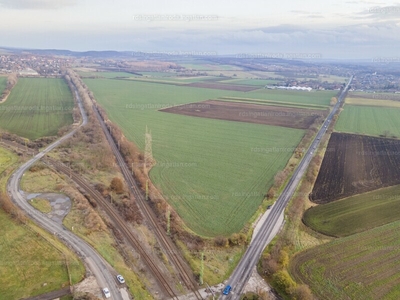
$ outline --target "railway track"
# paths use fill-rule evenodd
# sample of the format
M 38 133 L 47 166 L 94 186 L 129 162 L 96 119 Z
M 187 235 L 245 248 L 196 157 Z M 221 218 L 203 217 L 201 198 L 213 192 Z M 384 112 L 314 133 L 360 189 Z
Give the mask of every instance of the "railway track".
M 198 300 L 203 299 L 201 295 L 198 291 L 198 286 L 193 277 L 190 269 L 182 258 L 178 250 L 173 242 L 160 225 L 154 213 L 147 203 L 143 194 L 138 186 L 125 162 L 103 120 L 95 105 L 93 105 L 94 112 L 100 123 L 108 141 L 117 160 L 118 164 L 132 194 L 135 198 L 140 209 L 145 218 L 149 223 L 159 242 L 172 263 L 174 265 L 186 287 L 191 290 Z M 178 298 L 168 281 L 163 276 L 156 265 L 149 256 L 132 233 L 131 233 L 118 213 L 97 191 L 92 188 L 90 184 L 79 175 L 75 173 L 69 168 L 56 160 L 47 157 L 42 160 L 57 170 L 71 177 L 71 179 L 88 192 L 87 193 L 93 197 L 106 212 L 131 244 L 140 254 L 145 260 L 154 275 L 166 293 L 173 299 Z M 17 148 L 21 151 L 31 154 L 38 153 L 17 143 L 2 139 L 1 143 L 8 148 L 13 149 Z
M 187 288 L 192 291 L 197 299 L 203 299 L 198 290 L 198 286 L 192 275 L 192 272 L 186 263 L 182 258 L 175 245 L 158 222 L 157 218 L 145 199 L 145 197 L 137 184 L 117 147 L 115 142 L 105 124 L 97 108 L 95 102 L 93 105 L 93 109 L 97 117 L 106 136 L 108 142 L 117 160 L 118 164 L 131 192 L 134 197 L 146 220 L 149 221 L 158 241 L 177 270 Z
M 0 145 L 1 145 L 7 148 L 7 149 L 14 150 L 17 148 L 18 148 L 18 150 L 24 153 L 26 153 L 33 156 L 37 154 L 39 152 L 37 151 L 26 147 L 16 142 L 3 139 L 0 139 Z
M 178 299 L 173 288 L 171 286 L 167 278 L 162 274 L 157 265 L 142 246 L 140 242 L 130 230 L 115 208 L 107 201 L 103 198 L 101 194 L 92 187 L 89 182 L 66 166 L 58 161 L 48 157 L 42 158 L 42 160 L 50 167 L 66 175 L 88 193 L 107 214 L 110 218 L 116 227 L 124 236 L 131 245 L 131 246 L 135 248 L 144 260 L 164 291 L 173 299 Z

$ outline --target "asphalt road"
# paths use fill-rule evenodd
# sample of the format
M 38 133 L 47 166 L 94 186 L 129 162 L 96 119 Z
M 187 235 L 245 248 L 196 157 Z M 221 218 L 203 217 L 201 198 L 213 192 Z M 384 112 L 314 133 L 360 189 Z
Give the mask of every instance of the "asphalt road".
M 261 255 L 269 240 L 273 239 L 275 225 L 278 223 L 279 217 L 283 212 L 289 201 L 293 195 L 311 160 L 315 151 L 319 144 L 322 137 L 325 133 L 334 115 L 337 111 L 345 97 L 346 93 L 353 78 L 353 75 L 340 95 L 336 104 L 324 122 L 321 128 L 316 135 L 314 140 L 296 169 L 286 186 L 269 213 L 263 224 L 246 251 L 238 265 L 229 279 L 227 284 L 232 287 L 230 294 L 226 295 L 221 294 L 220 299 L 227 300 L 234 300 L 239 299 L 245 285 L 248 281 L 251 275 L 253 269 L 256 265 Z
M 86 264 L 95 277 L 100 287 L 108 287 L 111 294 L 111 299 L 123 300 L 115 278 L 104 259 L 88 244 L 84 241 L 76 236 L 61 225 L 49 219 L 46 215 L 41 213 L 31 206 L 24 198 L 20 192 L 19 186 L 20 180 L 27 169 L 46 154 L 61 144 L 65 140 L 71 137 L 79 128 L 87 123 L 87 117 L 83 108 L 81 100 L 76 90 L 75 91 L 78 100 L 78 104 L 82 115 L 82 121 L 81 125 L 58 140 L 39 153 L 16 170 L 11 176 L 7 185 L 7 190 L 12 200 L 36 223 L 49 232 L 59 237 L 67 246 L 75 251 L 86 263 Z

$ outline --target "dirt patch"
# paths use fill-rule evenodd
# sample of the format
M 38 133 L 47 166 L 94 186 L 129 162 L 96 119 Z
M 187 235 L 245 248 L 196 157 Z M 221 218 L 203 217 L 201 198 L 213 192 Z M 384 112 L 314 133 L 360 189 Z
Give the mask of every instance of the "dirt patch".
M 326 116 L 326 111 L 322 110 L 311 110 L 307 109 L 272 106 L 224 101 L 210 100 L 207 101 L 189 104 L 162 109 L 161 111 L 166 112 L 191 116 L 224 120 L 236 121 L 269 125 L 288 127 L 290 128 L 305 129 L 309 128 L 318 117 L 322 116 Z
M 62 225 L 63 220 L 68 213 L 71 209 L 71 200 L 66 196 L 62 194 L 54 193 L 48 193 L 28 194 L 22 193 L 23 196 L 29 201 L 33 199 L 39 198 L 48 200 L 51 206 L 51 211 L 45 214 L 54 221 Z
M 89 276 L 79 283 L 74 286 L 74 292 L 77 293 L 89 293 L 94 295 L 100 298 L 101 297 L 102 299 L 101 289 L 98 284 L 95 277 L 93 276 Z
M 400 140 L 389 139 L 341 133 L 332 133 L 325 156 L 323 161 L 310 198 L 314 202 L 320 204 L 326 203 L 350 196 L 374 190 L 380 188 L 400 184 Z
M 257 86 L 239 85 L 225 84 L 221 83 L 209 82 L 194 82 L 196 83 L 187 84 L 183 86 L 194 87 L 223 90 L 238 91 L 245 92 L 252 91 L 261 88 Z

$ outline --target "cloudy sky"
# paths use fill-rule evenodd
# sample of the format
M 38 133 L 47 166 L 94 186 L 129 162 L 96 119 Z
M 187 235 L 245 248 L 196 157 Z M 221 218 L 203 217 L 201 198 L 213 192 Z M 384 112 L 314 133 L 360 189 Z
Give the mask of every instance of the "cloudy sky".
M 252 55 L 275 55 L 289 53 L 309 54 L 324 58 L 360 58 L 365 59 L 399 57 L 400 35 L 400 2 L 388 1 L 351 1 L 281 0 L 277 1 L 259 0 L 238 1 L 234 0 L 147 0 L 0 0 L 0 46 L 7 47 L 66 49 L 77 51 L 96 50 L 117 50 L 155 52 L 234 54 L 245 53 Z

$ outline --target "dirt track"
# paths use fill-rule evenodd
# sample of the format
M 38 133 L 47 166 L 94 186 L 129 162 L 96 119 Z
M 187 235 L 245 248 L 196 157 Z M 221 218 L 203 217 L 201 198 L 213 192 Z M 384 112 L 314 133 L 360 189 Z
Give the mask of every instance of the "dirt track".
M 270 125 L 301 129 L 305 129 L 309 128 L 316 118 L 320 116 L 326 116 L 326 111 L 322 110 L 315 110 L 296 108 L 263 105 L 243 103 L 212 100 L 172 107 L 161 110 L 161 111 L 165 112 L 208 118 L 244 122 Z

